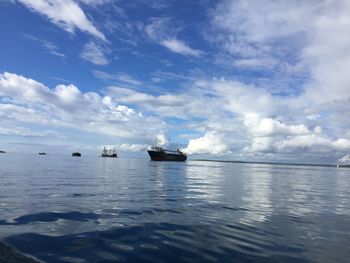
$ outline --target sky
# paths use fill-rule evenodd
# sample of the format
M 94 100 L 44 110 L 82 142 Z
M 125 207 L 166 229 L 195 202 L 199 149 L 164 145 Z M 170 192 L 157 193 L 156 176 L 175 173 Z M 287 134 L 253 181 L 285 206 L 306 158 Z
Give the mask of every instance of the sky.
M 147 157 L 146 148 L 155 142 L 167 148 L 180 148 L 192 158 L 205 158 L 231 160 L 325 163 L 350 163 L 350 0 L 309 0 L 305 1 L 243 0 L 196 1 L 186 0 L 138 0 L 132 1 L 110 0 L 0 0 L 0 151 L 35 153 L 39 151 L 62 154 L 76 150 L 93 155 L 99 154 L 102 146 L 115 147 L 120 155 Z

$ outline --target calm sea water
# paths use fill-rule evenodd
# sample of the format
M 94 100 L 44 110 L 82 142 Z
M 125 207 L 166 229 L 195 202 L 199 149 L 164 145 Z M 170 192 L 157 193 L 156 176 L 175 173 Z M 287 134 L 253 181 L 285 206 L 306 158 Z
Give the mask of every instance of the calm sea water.
M 350 262 L 350 169 L 252 164 L 238 164 L 189 161 L 185 163 L 153 162 L 146 159 L 105 159 L 96 157 L 46 156 L 2 154 L 0 158 L 0 238 L 26 253 L 48 262 L 114 262 L 118 261 L 141 262 Z

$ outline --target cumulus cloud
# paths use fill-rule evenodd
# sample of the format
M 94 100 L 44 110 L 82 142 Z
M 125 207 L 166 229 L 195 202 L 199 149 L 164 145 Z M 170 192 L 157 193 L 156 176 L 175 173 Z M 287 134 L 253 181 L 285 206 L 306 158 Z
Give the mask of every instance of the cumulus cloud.
M 192 135 L 185 150 L 190 154 L 223 154 L 231 151 L 246 154 L 259 154 L 263 158 L 271 154 L 276 158 L 289 154 L 303 160 L 309 154 L 321 157 L 330 155 L 335 161 L 349 152 L 350 80 L 349 69 L 350 39 L 348 32 L 350 7 L 349 1 L 315 1 L 293 2 L 226 0 L 217 4 L 210 15 L 213 34 L 206 35 L 219 54 L 214 55 L 217 63 L 226 60 L 228 65 L 238 68 L 238 77 L 209 79 L 202 77 L 192 78 L 171 74 L 156 77 L 183 80 L 181 89 L 161 91 L 154 89 L 151 93 L 138 88 L 142 83 L 131 75 L 120 72 L 113 74 L 94 70 L 95 76 L 105 80 L 116 82 L 115 86 L 105 88 L 105 97 L 95 93 L 85 93 L 72 85 L 64 85 L 50 88 L 29 78 L 3 73 L 0 80 L 2 101 L 0 105 L 0 117 L 32 122 L 78 124 L 89 129 L 93 128 L 104 133 L 123 135 L 129 129 L 133 135 L 153 139 L 161 130 L 166 136 L 169 126 Z M 141 26 L 148 38 L 173 52 L 192 57 L 198 57 L 204 54 L 180 38 L 181 24 L 169 18 L 152 18 L 147 25 Z M 101 44 L 90 42 L 85 47 L 85 59 L 99 65 L 106 65 L 108 52 Z M 139 149 L 143 148 L 142 144 L 125 144 L 125 149 Z M 92 5 L 92 1 L 80 0 Z M 148 125 L 139 125 L 146 120 Z M 118 126 L 125 122 L 123 129 Z M 73 115 L 69 112 L 82 113 Z
M 64 127 L 87 131 L 100 134 L 104 134 L 118 138 L 144 138 L 149 140 L 153 139 L 154 130 L 160 130 L 165 129 L 164 125 L 157 119 L 153 117 L 147 117 L 131 108 L 118 102 L 107 96 L 102 96 L 94 92 L 89 92 L 83 93 L 75 85 L 59 85 L 51 89 L 43 84 L 31 79 L 15 74 L 6 72 L 0 75 L 0 96 L 8 99 L 0 101 L 0 116 L 3 121 L 15 121 L 19 123 L 30 123 L 47 126 L 53 128 Z M 139 123 L 146 124 L 140 127 Z
M 250 133 L 254 136 L 263 136 L 286 135 L 301 135 L 310 133 L 308 127 L 303 124 L 293 125 L 287 125 L 280 121 L 269 118 L 265 118 L 259 119 L 258 114 L 246 114 L 244 123 Z
M 270 118 L 260 118 L 258 113 L 254 114 L 246 114 L 244 121 L 245 126 L 251 137 L 251 145 L 243 150 L 252 153 L 302 153 L 306 154 L 311 153 L 318 153 L 341 152 L 349 149 L 350 145 L 350 140 L 344 138 L 332 139 L 323 134 L 322 127 L 317 126 L 310 130 L 305 124 L 293 124 L 289 125 L 277 120 Z
M 287 152 L 294 151 L 301 152 L 308 151 L 318 153 L 325 153 L 333 151 L 345 151 L 350 150 L 350 140 L 342 138 L 334 140 L 313 134 L 309 135 L 304 135 L 296 136 L 286 140 L 278 141 L 274 143 L 275 148 L 280 152 Z
M 293 153 L 303 154 L 305 157 L 309 153 L 319 154 L 330 153 L 339 153 L 350 150 L 350 140 L 343 138 L 333 140 L 324 136 L 315 134 L 310 134 L 308 135 L 301 135 L 282 137 L 253 137 L 252 144 L 244 149 L 246 152 L 255 153 L 282 153 L 286 154 Z
M 109 49 L 103 47 L 91 41 L 85 45 L 80 55 L 81 58 L 90 62 L 97 65 L 105 65 L 109 64 L 109 60 L 107 59 L 106 54 L 110 53 Z
M 86 16 L 84 12 L 77 3 L 72 0 L 17 0 L 30 9 L 40 14 L 45 16 L 52 22 L 58 26 L 71 33 L 78 29 L 104 41 L 106 41 L 106 38 L 103 33 L 98 30 Z
M 215 101 L 215 97 L 220 99 L 221 109 L 234 113 L 244 114 L 253 113 L 261 113 L 261 115 L 268 116 L 286 106 L 287 106 L 283 98 L 276 99 L 276 97 L 272 96 L 266 89 L 252 85 L 248 85 L 238 81 L 227 80 L 223 79 L 215 79 L 211 80 L 200 80 L 195 83 L 201 90 L 200 92 L 207 95 L 211 98 L 211 101 Z
M 49 98 L 49 91 L 47 87 L 40 83 L 32 79 L 28 79 L 22 76 L 6 72 L 0 75 L 0 88 L 1 86 L 0 94 L 3 96 L 7 96 L 14 99 L 25 101 L 39 101 L 48 95 Z
M 187 83 L 175 91 L 166 87 L 162 92 L 141 90 L 143 83 L 130 74 L 119 72 L 112 74 L 101 71 L 93 71 L 94 75 L 115 85 L 104 90 L 104 96 L 93 92 L 83 92 L 75 85 L 60 85 L 50 88 L 39 82 L 16 74 L 5 73 L 0 76 L 0 116 L 2 120 L 17 120 L 21 123 L 38 123 L 57 126 L 73 126 L 101 133 L 125 137 L 140 136 L 152 142 L 160 130 L 165 137 L 164 145 L 168 144 L 167 129 L 176 128 L 179 140 L 188 144 L 185 150 L 190 154 L 222 154 L 230 152 L 248 154 L 272 155 L 277 158 L 283 155 L 303 156 L 309 153 L 321 156 L 332 156 L 337 160 L 348 153 L 349 149 L 350 83 L 348 71 L 350 58 L 350 38 L 348 33 L 350 5 L 347 1 L 321 1 L 293 2 L 226 0 L 219 2 L 210 12 L 212 35 L 206 31 L 205 35 L 212 45 L 216 62 L 235 67 L 238 74 L 230 79 L 221 77 L 211 79 L 189 77 L 171 73 L 156 76 L 155 81 L 174 79 Z M 25 5 L 48 18 L 54 23 L 71 32 L 82 30 L 99 39 L 105 39 L 104 35 L 96 29 L 76 3 L 93 6 L 105 4 L 113 0 L 88 0 L 72 1 L 42 0 L 38 1 L 22 0 Z M 190 41 L 181 38 L 184 26 L 180 22 L 168 17 L 150 18 L 145 26 L 140 23 L 135 27 L 143 31 L 149 39 L 173 52 L 191 57 L 200 57 L 205 53 L 192 47 Z M 97 65 L 108 65 L 110 51 L 105 44 L 95 39 L 84 46 L 80 57 Z M 132 151 L 143 148 L 147 143 L 143 141 L 139 144 L 125 143 L 123 147 Z M 45 48 L 54 52 L 59 50 L 48 43 Z M 61 10 L 72 6 L 69 15 Z M 191 134 L 185 140 L 181 133 Z M 82 14 L 74 16 L 76 12 Z
M 290 105 L 291 100 L 270 95 L 266 90 L 234 81 L 218 80 L 207 80 L 197 81 L 190 89 L 177 94 L 163 94 L 153 95 L 127 88 L 110 87 L 103 97 L 96 93 L 83 93 L 75 85 L 59 85 L 51 89 L 39 82 L 12 73 L 2 73 L 0 79 L 0 95 L 6 98 L 0 105 L 0 117 L 6 119 L 13 119 L 21 122 L 40 123 L 47 125 L 73 127 L 78 125 L 79 129 L 126 138 L 147 138 L 147 143 L 136 144 L 126 143 L 120 147 L 126 151 L 141 151 L 155 139 L 155 133 L 159 145 L 167 145 L 169 141 L 166 135 L 166 130 L 169 125 L 164 120 L 168 117 L 180 117 L 187 121 L 182 126 L 187 130 L 191 130 L 204 135 L 189 139 L 188 145 L 183 150 L 189 154 L 207 154 L 220 155 L 234 152 L 246 154 L 273 154 L 277 156 L 281 154 L 315 154 L 344 155 L 350 148 L 350 138 L 338 136 L 328 128 L 335 128 L 329 123 L 325 130 L 320 124 L 321 117 L 311 118 L 304 114 L 304 108 L 295 109 Z M 199 119 L 190 119 L 195 117 Z
M 156 145 L 160 146 L 164 146 L 168 144 L 169 144 L 169 140 L 166 136 L 165 134 L 161 133 L 159 134 L 157 134 L 155 140 Z
M 210 102 L 220 103 L 220 116 L 231 119 L 230 123 L 242 124 L 247 133 L 245 139 L 250 145 L 244 148 L 243 152 L 258 153 L 304 153 L 305 157 L 309 153 L 339 155 L 348 149 L 348 121 L 343 117 L 350 114 L 349 99 L 350 78 L 346 71 L 350 66 L 348 62 L 350 38 L 346 33 L 349 26 L 349 18 L 350 4 L 346 1 L 321 1 L 297 3 L 266 1 L 221 1 L 211 14 L 213 33 L 208 35 L 208 39 L 219 47 L 218 62 L 225 58 L 229 64 L 245 70 L 251 66 L 258 71 L 263 67 L 271 72 L 270 83 L 259 82 L 257 77 L 250 81 L 250 85 L 227 80 L 200 81 L 195 84 L 206 90 L 199 94 L 210 94 L 213 98 Z M 224 125 L 215 126 L 213 121 L 217 116 L 210 114 L 204 125 L 211 131 L 219 131 Z M 273 94 L 273 87 L 276 83 L 284 85 L 278 92 L 292 92 L 293 96 Z M 297 76 L 304 80 L 298 83 L 293 81 L 293 86 L 289 86 L 288 79 Z M 224 132 L 235 134 L 235 130 L 231 129 Z M 335 36 L 342 35 L 341 39 Z
M 227 144 L 224 142 L 224 138 L 223 138 L 214 132 L 209 132 L 203 136 L 195 139 L 191 139 L 189 142 L 187 147 L 182 150 L 188 154 L 205 154 L 218 155 L 226 153 L 229 151 Z
M 190 89 L 178 94 L 168 94 L 152 95 L 124 88 L 110 87 L 108 95 L 119 99 L 122 103 L 138 105 L 138 109 L 165 117 L 178 117 L 187 120 L 195 116 L 199 117 L 201 121 L 191 121 L 186 127 L 191 130 L 206 134 L 204 136 L 192 139 L 184 150 L 191 154 L 202 154 L 209 153 L 222 154 L 229 151 L 234 147 L 236 151 L 245 154 L 276 154 L 301 153 L 305 156 L 309 153 L 321 154 L 326 152 L 340 154 L 347 149 L 347 137 L 338 137 L 334 130 L 338 124 L 323 123 L 323 117 L 316 112 L 312 115 L 305 114 L 306 109 L 302 107 L 295 107 L 293 98 L 285 98 L 271 94 L 265 89 L 252 85 L 247 85 L 240 82 L 214 79 L 215 80 L 203 80 L 195 82 Z

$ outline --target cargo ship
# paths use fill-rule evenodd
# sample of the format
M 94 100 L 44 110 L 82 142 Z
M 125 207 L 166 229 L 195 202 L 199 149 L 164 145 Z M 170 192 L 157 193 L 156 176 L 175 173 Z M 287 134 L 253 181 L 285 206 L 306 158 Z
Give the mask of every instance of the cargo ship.
M 102 151 L 101 157 L 107 157 L 118 158 L 118 157 L 117 153 L 115 149 L 113 149 L 113 152 L 111 149 L 107 150 L 104 146 L 104 149 Z
M 175 151 L 169 150 L 164 149 L 158 146 L 151 146 L 147 151 L 152 161 L 177 161 L 181 162 L 186 161 L 187 157 L 187 155 L 181 151 L 179 149 Z

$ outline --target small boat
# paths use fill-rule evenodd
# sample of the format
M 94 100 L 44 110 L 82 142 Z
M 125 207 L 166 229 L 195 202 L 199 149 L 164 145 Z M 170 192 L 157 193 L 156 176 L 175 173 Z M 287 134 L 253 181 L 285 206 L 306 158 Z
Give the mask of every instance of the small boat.
M 44 152 L 40 152 L 37 154 L 42 155 L 48 155 Z
M 168 150 L 162 148 L 158 146 L 154 145 L 155 146 L 151 146 L 147 151 L 152 161 L 177 161 L 182 162 L 187 160 L 187 155 L 178 149 L 176 151 Z
M 113 149 L 113 152 L 111 149 L 107 150 L 105 146 L 104 149 L 102 151 L 101 157 L 107 157 L 118 158 L 118 157 L 117 153 L 115 149 Z
M 72 156 L 79 157 L 81 156 L 81 153 L 77 152 L 73 152 L 72 155 Z
M 4 151 L 0 150 L 0 153 L 7 153 Z

